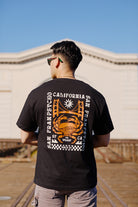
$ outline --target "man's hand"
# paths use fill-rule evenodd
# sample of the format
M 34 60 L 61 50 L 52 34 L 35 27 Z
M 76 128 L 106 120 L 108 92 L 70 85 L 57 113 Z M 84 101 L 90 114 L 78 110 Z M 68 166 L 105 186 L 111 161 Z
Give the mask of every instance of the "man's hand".
M 103 135 L 94 135 L 92 136 L 93 140 L 93 146 L 94 148 L 101 147 L 107 147 L 109 143 L 110 137 L 110 133 Z
M 38 143 L 37 138 L 35 132 L 30 132 L 22 130 L 21 131 L 21 142 L 24 144 L 36 145 L 37 147 Z

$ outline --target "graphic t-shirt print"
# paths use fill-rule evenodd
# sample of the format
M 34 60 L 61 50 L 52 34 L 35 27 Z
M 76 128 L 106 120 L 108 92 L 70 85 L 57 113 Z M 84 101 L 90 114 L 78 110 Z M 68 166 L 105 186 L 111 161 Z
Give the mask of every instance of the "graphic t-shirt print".
M 50 149 L 56 150 L 75 151 L 84 151 L 85 147 L 86 132 L 87 124 L 87 120 L 89 112 L 90 104 L 90 96 L 82 94 L 60 93 L 62 92 L 48 92 L 47 95 L 47 147 Z

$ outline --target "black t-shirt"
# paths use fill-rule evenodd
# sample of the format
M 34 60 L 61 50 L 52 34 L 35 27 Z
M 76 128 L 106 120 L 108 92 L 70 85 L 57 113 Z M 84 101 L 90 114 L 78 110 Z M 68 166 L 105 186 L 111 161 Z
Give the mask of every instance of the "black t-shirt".
M 96 166 L 93 149 L 93 144 L 92 133 L 98 135 L 106 134 L 113 130 L 113 126 L 105 99 L 100 93 L 90 86 L 82 81 L 62 78 L 60 79 L 55 79 L 47 82 L 35 89 L 30 93 L 23 108 L 17 123 L 20 128 L 26 131 L 35 131 L 37 128 L 39 132 L 38 137 L 38 148 L 36 168 L 34 182 L 38 185 L 46 188 L 58 190 L 84 190 L 96 186 L 97 182 L 97 177 Z

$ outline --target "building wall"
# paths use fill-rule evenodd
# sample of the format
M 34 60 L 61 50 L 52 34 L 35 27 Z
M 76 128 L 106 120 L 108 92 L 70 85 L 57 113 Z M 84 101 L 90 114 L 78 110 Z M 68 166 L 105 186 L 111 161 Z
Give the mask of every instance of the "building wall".
M 12 85 L 12 72 L 7 70 L 0 70 L 0 137 L 8 138 L 10 136 L 11 126 L 11 113 L 12 95 L 11 91 Z
M 80 71 L 78 70 L 77 74 L 84 78 L 84 80 L 101 92 L 105 97 L 109 107 L 110 112 L 115 128 L 111 135 L 112 138 L 137 139 L 138 137 L 138 67 L 135 65 L 116 65 L 108 62 L 108 63 L 101 60 L 94 59 L 86 57 L 84 61 L 80 67 Z
M 105 97 L 107 101 L 112 119 L 114 124 L 115 129 L 111 134 L 111 138 L 126 139 L 138 139 L 138 74 L 138 70 L 137 65 L 131 64 L 121 64 L 123 65 L 116 64 L 100 59 L 95 58 L 86 54 L 83 54 L 83 60 L 80 65 L 76 72 L 76 78 L 82 80 L 86 82 L 95 88 L 102 93 Z M 40 57 L 24 63 L 16 64 L 0 64 L 0 138 L 20 138 L 20 131 L 16 125 L 16 122 L 27 97 L 31 90 L 36 87 L 40 85 L 44 82 L 50 79 L 50 69 L 47 64 L 46 59 L 50 55 L 45 55 L 45 57 Z

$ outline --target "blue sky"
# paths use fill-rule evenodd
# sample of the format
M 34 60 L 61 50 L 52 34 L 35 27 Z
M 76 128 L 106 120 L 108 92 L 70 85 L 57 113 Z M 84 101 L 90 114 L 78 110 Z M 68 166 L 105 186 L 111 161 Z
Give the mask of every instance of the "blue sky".
M 18 52 L 33 48 L 67 38 L 74 40 L 117 53 L 138 53 L 138 0 L 65 0 L 0 0 L 0 52 Z

